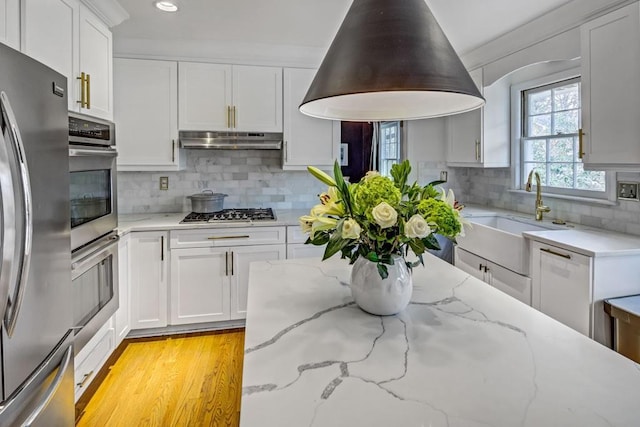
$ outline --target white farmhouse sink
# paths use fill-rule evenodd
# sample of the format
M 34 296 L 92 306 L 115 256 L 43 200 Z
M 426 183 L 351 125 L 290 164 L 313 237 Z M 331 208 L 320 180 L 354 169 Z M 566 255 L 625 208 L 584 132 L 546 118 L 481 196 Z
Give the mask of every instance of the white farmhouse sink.
M 539 224 L 501 215 L 468 218 L 473 227 L 465 229 L 465 236 L 456 238 L 459 247 L 520 274 L 529 276 L 529 243 L 521 233 L 531 231 L 541 231 L 564 228 L 547 224 Z

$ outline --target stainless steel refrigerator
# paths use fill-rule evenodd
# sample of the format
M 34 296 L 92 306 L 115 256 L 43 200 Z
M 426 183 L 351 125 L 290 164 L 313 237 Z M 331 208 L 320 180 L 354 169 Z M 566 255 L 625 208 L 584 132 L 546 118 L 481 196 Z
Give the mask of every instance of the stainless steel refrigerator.
M 0 426 L 74 426 L 74 410 L 72 304 L 70 242 L 67 83 L 64 76 L 19 52 L 0 44 L 0 281 L 1 360 L 0 379 L 2 387 L 0 410 Z

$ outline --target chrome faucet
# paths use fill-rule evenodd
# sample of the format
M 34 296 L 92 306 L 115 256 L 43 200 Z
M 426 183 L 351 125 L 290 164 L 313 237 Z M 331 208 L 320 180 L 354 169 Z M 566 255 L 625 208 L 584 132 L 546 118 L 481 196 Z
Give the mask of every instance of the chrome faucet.
M 527 192 L 532 192 L 532 176 L 535 175 L 536 183 L 536 188 L 535 217 L 536 221 L 543 221 L 543 213 L 550 212 L 551 209 L 547 206 L 543 205 L 541 193 L 541 181 L 539 173 L 533 169 L 529 173 L 525 188 Z

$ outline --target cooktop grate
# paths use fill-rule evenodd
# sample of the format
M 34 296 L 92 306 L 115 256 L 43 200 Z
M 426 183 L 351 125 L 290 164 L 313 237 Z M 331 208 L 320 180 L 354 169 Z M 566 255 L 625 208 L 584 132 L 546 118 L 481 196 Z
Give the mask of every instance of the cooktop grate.
M 240 208 L 236 209 L 225 209 L 219 212 L 207 213 L 199 213 L 191 212 L 179 223 L 195 223 L 218 222 L 230 222 L 234 221 L 239 222 L 262 221 L 272 221 L 276 219 L 272 208 Z

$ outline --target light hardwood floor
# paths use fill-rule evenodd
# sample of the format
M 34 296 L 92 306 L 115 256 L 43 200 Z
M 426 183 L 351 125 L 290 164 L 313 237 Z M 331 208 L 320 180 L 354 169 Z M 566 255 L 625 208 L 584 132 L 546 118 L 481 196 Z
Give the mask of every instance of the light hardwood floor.
M 244 338 L 244 330 L 236 330 L 230 332 L 129 342 L 86 407 L 76 426 L 98 426 L 103 427 L 130 426 L 238 426 L 242 383 L 242 369 Z

